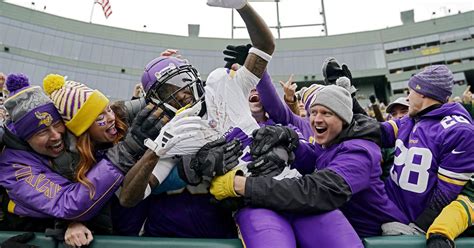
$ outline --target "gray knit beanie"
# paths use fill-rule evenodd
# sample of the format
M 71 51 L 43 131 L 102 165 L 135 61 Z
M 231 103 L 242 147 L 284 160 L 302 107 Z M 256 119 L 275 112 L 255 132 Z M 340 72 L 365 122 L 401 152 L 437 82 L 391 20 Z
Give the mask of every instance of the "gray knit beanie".
M 329 109 L 335 113 L 343 120 L 347 123 L 351 123 L 353 116 L 352 110 L 353 106 L 352 99 L 350 93 L 345 89 L 339 86 L 333 85 L 328 85 L 317 91 L 312 101 L 311 106 L 316 105 L 321 105 Z

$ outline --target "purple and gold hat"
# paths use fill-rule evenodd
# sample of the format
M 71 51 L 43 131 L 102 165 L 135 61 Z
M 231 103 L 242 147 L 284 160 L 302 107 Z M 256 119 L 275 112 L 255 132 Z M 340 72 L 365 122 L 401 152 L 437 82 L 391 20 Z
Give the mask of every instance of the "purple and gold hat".
M 6 84 L 10 94 L 4 105 L 8 112 L 13 123 L 13 127 L 17 135 L 24 140 L 28 140 L 32 136 L 39 131 L 50 126 L 57 121 L 62 119 L 53 103 L 40 87 L 36 86 L 30 86 L 28 77 L 22 74 L 10 74 L 7 79 Z
M 63 76 L 55 74 L 48 74 L 43 80 L 43 85 L 45 92 L 49 95 L 65 122 L 66 126 L 75 136 L 79 136 L 85 132 L 108 105 L 109 99 L 99 91 L 91 89 L 82 83 L 71 81 L 66 82 Z

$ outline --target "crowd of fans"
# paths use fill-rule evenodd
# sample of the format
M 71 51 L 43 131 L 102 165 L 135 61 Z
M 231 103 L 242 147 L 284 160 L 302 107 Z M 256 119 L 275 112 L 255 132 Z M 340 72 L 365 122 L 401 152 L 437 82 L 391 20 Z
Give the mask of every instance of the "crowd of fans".
M 472 109 L 472 95 L 468 87 L 459 102 L 452 102 L 453 75 L 445 65 L 429 66 L 409 79 L 409 94 L 385 106 L 372 97 L 369 108 L 362 108 L 355 97 L 357 93 L 349 67 L 330 57 L 323 62 L 324 85 L 315 84 L 298 90 L 291 75 L 287 82 L 280 82 L 285 94 L 281 99 L 266 69 L 275 49 L 273 37 L 267 26 L 246 0 L 208 0 L 208 5 L 236 9 L 246 24 L 252 45 L 228 46 L 224 52 L 226 65 L 211 72 L 204 83 L 197 70 L 175 50 L 169 49 L 146 65 L 140 84 L 135 87 L 132 99 L 112 102 L 101 92 L 57 74 L 48 74 L 43 81 L 43 87 L 31 86 L 27 76 L 20 73 L 0 74 L 2 153 L 0 157 L 0 185 L 2 189 L 1 230 L 46 233 L 72 247 L 88 246 L 96 234 L 139 236 L 210 238 L 241 238 L 245 247 L 363 247 L 361 238 L 384 235 L 420 235 L 426 237 L 428 247 L 454 247 L 454 239 L 470 227 L 474 213 L 474 186 L 471 180 L 474 171 Z M 33 238 L 30 233 L 4 241 L 1 247 L 12 247 Z

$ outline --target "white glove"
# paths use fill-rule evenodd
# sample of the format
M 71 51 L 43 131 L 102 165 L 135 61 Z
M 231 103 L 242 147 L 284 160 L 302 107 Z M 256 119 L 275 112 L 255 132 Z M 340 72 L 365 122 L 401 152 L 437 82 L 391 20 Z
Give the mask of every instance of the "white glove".
M 240 9 L 244 7 L 247 3 L 247 0 L 208 0 L 207 3 L 207 5 L 216 7 L 229 8 Z
M 153 141 L 149 139 L 145 140 L 145 145 L 152 150 L 159 156 L 162 158 L 166 158 L 175 156 L 192 155 L 196 154 L 201 147 L 207 143 L 215 140 L 220 137 L 219 133 L 214 129 L 210 127 L 206 120 L 202 120 L 201 117 L 195 116 L 188 117 L 183 117 L 179 120 L 173 123 L 171 122 L 166 125 L 161 131 L 157 138 Z
M 209 142 L 216 140 L 221 137 L 218 131 L 210 126 L 207 120 L 197 119 L 192 122 L 192 130 L 191 127 L 185 129 L 178 134 L 186 136 L 186 132 L 192 133 L 192 137 L 186 139 L 182 139 L 178 140 L 176 144 L 167 151 L 162 157 L 168 157 L 188 155 L 195 155 L 199 150 L 202 147 Z
M 150 139 L 145 139 L 145 146 L 154 151 L 157 155 L 161 157 L 165 155 L 169 150 L 179 142 L 187 140 L 191 138 L 196 135 L 199 130 L 200 126 L 201 117 L 197 116 L 192 116 L 188 117 L 182 117 L 175 121 L 171 121 L 164 126 L 161 130 L 159 135 L 154 141 Z

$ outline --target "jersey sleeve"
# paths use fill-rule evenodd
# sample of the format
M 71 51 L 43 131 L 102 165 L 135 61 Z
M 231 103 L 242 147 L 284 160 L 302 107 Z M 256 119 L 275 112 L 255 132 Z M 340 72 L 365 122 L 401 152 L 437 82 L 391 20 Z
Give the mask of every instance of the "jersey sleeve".
M 381 128 L 382 142 L 382 147 L 385 148 L 391 148 L 395 146 L 395 143 L 398 136 L 398 132 L 400 124 L 400 120 L 391 120 L 384 122 L 380 123 Z
M 236 73 L 235 79 L 236 77 L 237 82 L 241 89 L 244 95 L 244 96 L 248 96 L 251 90 L 255 88 L 260 80 L 260 79 L 251 72 L 244 66 L 240 67 L 235 73 Z
M 450 130 L 446 130 L 446 134 L 441 136 L 444 138 L 441 147 L 440 157 L 441 161 L 438 170 L 438 178 L 442 181 L 449 184 L 459 186 L 461 187 L 455 187 L 460 190 L 474 174 L 474 155 L 474 138 L 474 130 L 470 124 L 469 125 L 459 124 L 458 128 L 451 127 Z

